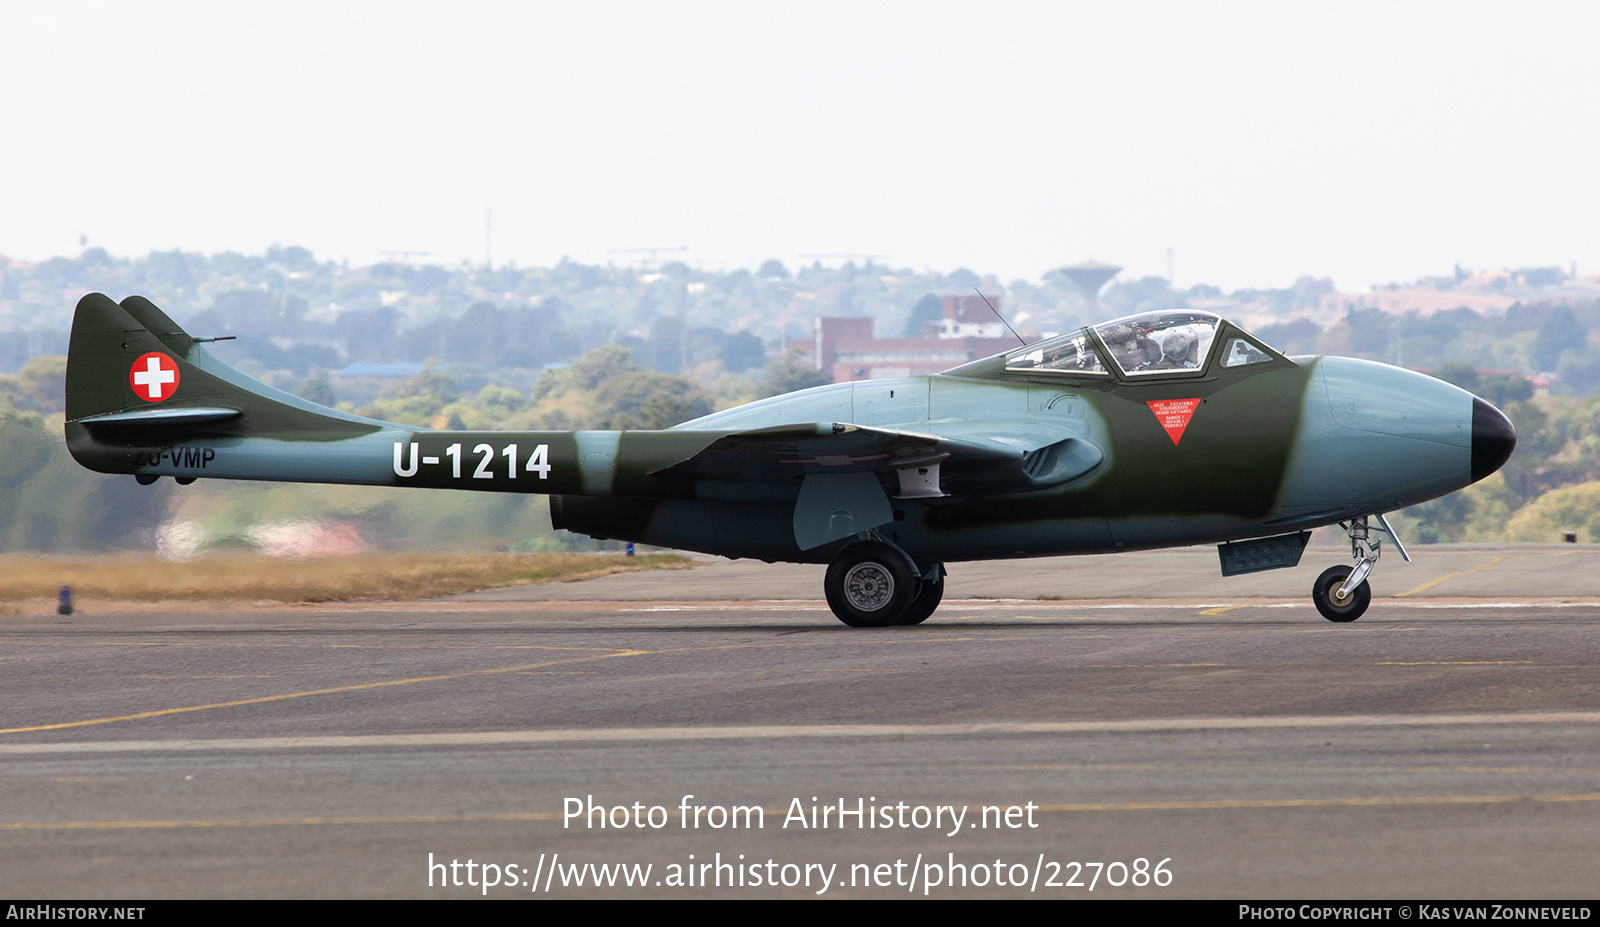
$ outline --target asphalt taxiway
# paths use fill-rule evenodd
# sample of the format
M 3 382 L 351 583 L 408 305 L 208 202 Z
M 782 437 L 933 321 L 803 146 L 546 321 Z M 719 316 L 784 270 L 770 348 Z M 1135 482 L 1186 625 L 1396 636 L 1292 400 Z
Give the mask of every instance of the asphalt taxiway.
M 943 608 L 923 627 L 857 631 L 838 625 L 818 599 L 819 568 L 736 563 L 410 603 L 355 603 L 308 608 L 172 609 L 87 602 L 73 617 L 33 612 L 0 618 L 0 889 L 15 897 L 800 897 L 818 894 L 821 866 L 833 866 L 824 897 L 1250 897 L 1517 898 L 1591 895 L 1600 819 L 1600 548 L 1461 546 L 1414 549 L 1415 565 L 1385 554 L 1371 612 L 1350 626 L 1323 622 L 1305 597 L 1312 578 L 1338 554 L 1311 550 L 1301 568 L 1221 580 L 1212 550 L 955 566 Z M 570 798 L 608 808 L 660 808 L 662 825 L 594 826 L 563 818 Z M 800 809 L 896 807 L 893 826 L 801 826 L 792 813 Z M 681 826 L 681 807 L 762 809 L 764 827 Z M 594 886 L 588 864 L 652 866 L 639 885 Z M 916 808 L 970 807 L 961 828 L 917 826 Z M 1171 884 L 1137 881 L 1160 863 Z M 483 887 L 485 862 L 500 884 Z

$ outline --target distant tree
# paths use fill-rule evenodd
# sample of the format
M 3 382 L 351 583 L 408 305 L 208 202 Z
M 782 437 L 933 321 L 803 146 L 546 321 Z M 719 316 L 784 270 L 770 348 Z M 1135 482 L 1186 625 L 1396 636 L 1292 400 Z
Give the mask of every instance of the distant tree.
M 730 372 L 739 372 L 752 368 L 761 367 L 765 361 L 765 346 L 761 339 L 748 331 L 739 331 L 728 337 L 719 353 L 724 369 Z
M 350 361 L 378 361 L 395 359 L 400 353 L 399 327 L 403 317 L 394 307 L 379 306 L 369 309 L 354 309 L 343 312 L 331 324 L 334 335 L 348 345 L 347 354 Z
M 480 389 L 472 403 L 498 421 L 523 408 L 526 403 L 525 397 L 516 390 L 496 384 L 490 384 Z
M 636 369 L 631 361 L 628 349 L 615 345 L 602 345 L 577 358 L 570 367 L 572 385 L 583 390 L 593 390 L 603 382 Z
M 417 270 L 407 286 L 412 294 L 425 296 L 435 294 L 448 288 L 452 281 L 452 274 L 444 268 L 432 265 L 428 265 Z
M 1320 327 L 1312 320 L 1304 317 L 1255 329 L 1255 334 L 1280 351 L 1296 352 L 1312 350 L 1316 339 L 1321 333 Z
M 112 265 L 114 261 L 105 249 L 97 247 L 85 250 L 80 257 L 80 262 L 86 267 L 98 267 Z
M 1521 277 L 1528 286 L 1538 287 L 1559 285 L 1567 279 L 1567 273 L 1558 266 L 1540 267 L 1521 268 L 1511 272 L 1514 277 Z
M 550 398 L 558 398 L 564 395 L 575 386 L 576 377 L 570 365 L 549 368 L 541 371 L 537 377 L 530 392 L 530 397 L 535 403 Z
M 316 263 L 313 253 L 309 249 L 299 246 L 281 247 L 273 244 L 266 252 L 266 258 L 268 262 L 277 263 L 296 271 L 305 271 L 315 269 Z
M 757 272 L 759 277 L 771 279 L 786 279 L 791 276 L 783 263 L 775 259 L 769 259 L 761 264 Z
M 674 373 L 679 371 L 685 366 L 686 342 L 687 334 L 683 325 L 676 317 L 665 315 L 656 317 L 651 326 L 649 340 L 640 361 L 651 369 L 661 372 Z
M 34 476 L 51 456 L 53 444 L 60 444 L 59 434 L 51 434 L 38 416 L 0 408 L 0 488 L 9 496 L 20 486 Z M 0 521 L 0 528 L 6 526 Z
M 1479 387 L 1479 376 L 1475 367 L 1470 364 L 1458 361 L 1452 361 L 1441 365 L 1431 373 L 1436 378 L 1471 392 L 1476 392 Z
M 455 379 L 438 372 L 433 367 L 428 367 L 414 376 L 385 388 L 372 407 L 361 410 L 362 414 L 400 423 L 427 425 L 448 406 L 460 399 L 460 392 Z
M 953 290 L 965 291 L 980 286 L 981 278 L 969 269 L 963 267 L 958 269 L 947 276 L 942 281 L 945 286 Z
M 928 293 L 921 298 L 914 306 L 906 324 L 904 336 L 908 338 L 921 338 L 924 324 L 928 322 L 938 322 L 943 316 L 943 300 L 938 294 Z
M 312 376 L 306 377 L 297 384 L 293 391 L 295 395 L 321 405 L 331 407 L 335 405 L 338 400 L 332 384 L 325 374 L 318 373 Z
M 1512 422 L 1517 438 L 1517 446 L 1511 458 L 1501 469 L 1506 485 L 1515 496 L 1519 506 L 1553 487 L 1556 480 L 1547 466 L 1551 457 L 1563 450 L 1567 442 L 1566 429 L 1553 424 L 1544 410 L 1531 400 L 1508 403 L 1502 410 Z
M 1425 544 L 1457 542 L 1461 540 L 1474 514 L 1475 506 L 1471 496 L 1461 492 L 1454 492 L 1443 497 L 1408 508 L 1405 512 L 1419 521 L 1416 537 L 1419 542 Z
M 1529 359 L 1538 371 L 1555 371 L 1562 353 L 1569 349 L 1583 347 L 1587 338 L 1587 331 L 1575 317 L 1569 307 L 1563 305 L 1552 308 L 1539 328 L 1529 349 Z
M 602 429 L 663 429 L 711 412 L 710 398 L 686 378 L 648 371 L 629 371 L 601 382 L 595 392 L 594 416 Z
M 1592 350 L 1564 352 L 1557 371 L 1557 378 L 1563 392 L 1572 395 L 1587 395 L 1593 393 L 1600 384 L 1600 353 Z
M 45 414 L 64 411 L 66 358 L 58 356 L 41 356 L 29 360 L 14 378 L 0 377 L 0 401 L 10 407 Z
M 798 390 L 826 384 L 833 382 L 829 372 L 812 368 L 802 355 L 797 352 L 791 352 L 782 362 L 767 366 L 765 377 L 759 391 L 760 398 L 781 395 Z
M 1373 356 L 1382 355 L 1389 350 L 1394 333 L 1392 319 L 1379 308 L 1352 308 L 1347 311 L 1345 323 L 1351 329 L 1347 349 L 1352 353 Z
M 149 487 L 133 487 L 131 477 L 96 474 L 76 465 L 69 456 L 57 428 L 48 427 L 38 415 L 0 409 L 0 499 L 0 550 L 28 550 L 50 552 L 92 551 L 149 545 L 153 527 L 165 519 L 172 483 L 166 480 Z
M 1295 308 L 1313 308 L 1318 305 L 1323 297 L 1336 292 L 1335 286 L 1332 280 L 1328 278 L 1316 278 L 1308 275 L 1300 277 L 1291 288 L 1294 294 L 1296 303 Z
M 1514 402 L 1525 402 L 1533 397 L 1534 391 L 1532 383 L 1521 375 L 1491 373 L 1480 376 L 1477 389 L 1471 390 L 1495 406 L 1503 408 Z

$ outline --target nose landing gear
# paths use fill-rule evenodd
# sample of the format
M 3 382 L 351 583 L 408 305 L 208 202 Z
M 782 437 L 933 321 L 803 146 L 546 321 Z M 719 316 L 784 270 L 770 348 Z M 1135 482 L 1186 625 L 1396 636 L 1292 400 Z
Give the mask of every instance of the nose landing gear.
M 1320 614 L 1330 621 L 1342 623 L 1353 622 L 1365 612 L 1370 603 L 1371 593 L 1367 580 L 1381 553 L 1381 540 L 1371 538 L 1367 516 L 1357 516 L 1348 524 L 1340 523 L 1352 541 L 1352 552 L 1356 562 L 1354 567 L 1336 566 L 1324 571 L 1315 582 L 1312 593 L 1314 603 Z M 1381 526 L 1376 529 L 1388 535 L 1407 563 L 1412 560 L 1383 514 L 1375 516 Z

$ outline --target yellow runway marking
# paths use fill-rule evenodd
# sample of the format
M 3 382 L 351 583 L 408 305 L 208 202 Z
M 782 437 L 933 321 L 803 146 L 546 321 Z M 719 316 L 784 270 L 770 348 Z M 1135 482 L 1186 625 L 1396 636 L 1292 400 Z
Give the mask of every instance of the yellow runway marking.
M 1496 556 L 1489 561 L 1472 568 L 1448 574 L 1444 576 L 1402 593 L 1397 594 L 1395 598 L 1407 597 L 1425 591 L 1456 577 L 1488 568 L 1509 558 Z
M 648 650 L 632 649 L 538 663 L 334 687 L 222 702 L 149 711 L 116 716 L 50 724 L 0 729 L 0 735 L 66 729 L 145 719 L 164 716 L 378 688 L 502 674 L 523 674 L 548 667 L 626 656 L 659 655 L 719 650 L 783 647 L 808 647 L 838 645 L 843 641 L 837 638 L 830 640 L 767 642 Z M 866 643 L 893 644 L 925 644 L 971 642 L 971 637 L 953 637 L 919 638 L 882 638 L 871 641 L 850 640 L 851 645 Z M 559 651 L 593 651 L 607 648 L 515 645 L 514 649 L 537 649 Z
M 1224 606 L 1202 610 L 1199 615 L 1212 616 L 1221 615 L 1229 611 L 1247 607 L 1245 606 Z
M 117 716 L 34 726 L 0 729 L 0 734 L 11 734 L 75 728 L 224 708 L 266 703 L 307 697 L 454 679 L 522 672 L 550 666 L 645 654 L 652 651 L 626 650 L 582 657 L 514 666 L 334 687 L 208 704 L 156 710 Z
M 1487 568 L 1509 559 L 1525 559 L 1543 557 L 1560 557 L 1573 555 L 1579 551 L 1565 551 L 1556 553 L 1526 554 L 1499 556 L 1492 557 L 1490 561 L 1473 568 L 1452 573 L 1405 592 L 1397 594 L 1395 598 L 1406 597 L 1425 591 L 1453 578 Z

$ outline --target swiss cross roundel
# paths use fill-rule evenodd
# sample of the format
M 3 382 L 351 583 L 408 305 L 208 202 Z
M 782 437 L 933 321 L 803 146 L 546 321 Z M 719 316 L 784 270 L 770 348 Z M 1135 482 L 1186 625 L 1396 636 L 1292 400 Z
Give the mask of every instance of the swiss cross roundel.
M 148 402 L 160 402 L 172 396 L 179 385 L 179 371 L 175 361 L 166 354 L 159 352 L 149 352 L 136 359 L 130 370 L 130 383 L 136 395 Z

